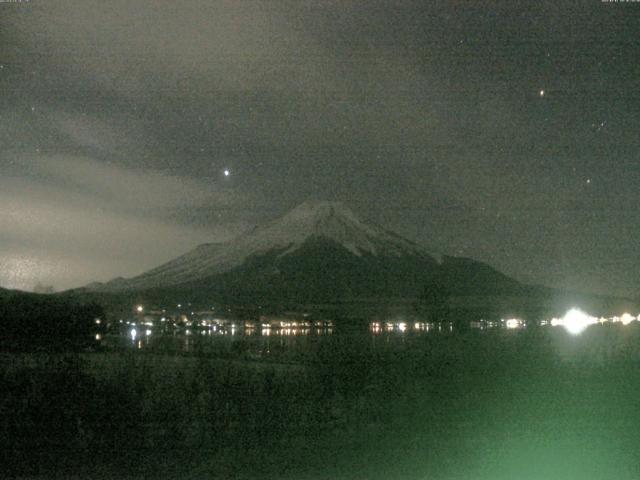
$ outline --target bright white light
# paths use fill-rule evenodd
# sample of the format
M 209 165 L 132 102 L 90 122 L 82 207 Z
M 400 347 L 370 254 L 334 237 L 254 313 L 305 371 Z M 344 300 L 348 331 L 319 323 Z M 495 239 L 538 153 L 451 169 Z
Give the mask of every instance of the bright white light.
M 137 332 L 135 328 L 134 328 L 132 329 L 131 329 L 130 333 L 132 340 L 136 340 L 135 339 L 137 335 Z
M 101 324 L 101 319 L 95 319 L 95 323 L 97 324 Z
M 513 329 L 518 328 L 521 324 L 522 323 L 521 320 L 514 318 L 506 320 L 506 327 L 509 329 Z
M 402 332 L 406 331 L 407 325 L 406 327 L 406 323 L 402 322 L 398 324 L 399 331 L 400 330 Z
M 100 341 L 102 338 L 101 333 L 100 335 L 99 333 L 95 335 L 95 339 L 96 341 Z
M 592 317 L 577 309 L 570 309 L 565 315 L 562 320 L 562 324 L 566 330 L 570 333 L 575 335 L 580 333 L 584 330 L 590 325 L 598 322 L 598 320 L 594 317 Z
M 622 325 L 627 325 L 636 319 L 634 317 L 628 313 L 625 313 L 621 316 L 620 321 L 624 324 Z
M 230 171 L 227 169 L 225 169 L 224 172 L 223 171 L 225 177 L 228 177 L 230 175 Z
M 540 98 L 541 96 L 542 98 L 545 94 L 545 89 L 544 91 L 543 89 L 539 91 Z
M 136 308 L 137 312 L 139 312 L 140 313 L 144 311 L 144 307 L 142 305 L 138 305 Z
M 148 329 L 146 329 L 145 334 L 148 336 L 152 334 L 152 330 Z

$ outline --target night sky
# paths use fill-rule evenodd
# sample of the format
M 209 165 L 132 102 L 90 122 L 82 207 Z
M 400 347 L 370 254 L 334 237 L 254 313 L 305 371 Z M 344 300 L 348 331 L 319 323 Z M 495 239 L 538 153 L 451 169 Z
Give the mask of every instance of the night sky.
M 439 253 L 467 256 L 487 262 L 519 280 L 573 289 L 636 296 L 640 287 L 640 21 L 640 3 L 585 1 L 524 2 L 324 1 L 139 1 L 33 1 L 0 5 L 0 287 L 31 289 L 38 283 L 61 289 L 143 272 L 204 242 L 229 239 L 256 224 L 277 217 L 307 199 L 343 201 L 360 216 L 379 223 Z

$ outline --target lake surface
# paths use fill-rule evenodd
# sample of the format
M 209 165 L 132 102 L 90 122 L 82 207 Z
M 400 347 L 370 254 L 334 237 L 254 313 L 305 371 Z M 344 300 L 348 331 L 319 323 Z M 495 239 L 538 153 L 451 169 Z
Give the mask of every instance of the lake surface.
M 373 348 L 402 348 L 420 343 L 421 339 L 428 339 L 432 342 L 437 338 L 471 336 L 478 342 L 496 335 L 538 334 L 554 338 L 563 337 L 571 339 L 574 344 L 579 345 L 586 339 L 610 336 L 609 332 L 621 332 L 634 330 L 639 323 L 637 317 L 626 314 L 620 317 L 597 318 L 572 310 L 563 318 L 527 322 L 516 318 L 495 321 L 477 320 L 462 325 L 449 322 L 435 323 L 403 320 L 371 321 L 357 326 L 327 321 L 318 322 L 316 326 L 311 322 L 283 321 L 269 324 L 252 321 L 225 320 L 215 324 L 192 325 L 167 331 L 158 325 L 141 323 L 120 325 L 118 333 L 99 337 L 101 344 L 109 348 L 135 350 L 160 353 L 179 353 L 201 355 L 240 355 L 252 359 L 276 359 L 287 356 L 294 358 L 321 344 L 329 344 L 339 339 L 369 345 Z M 615 348 L 615 345 L 600 345 L 605 349 Z
M 640 326 L 637 321 L 591 323 L 578 330 L 574 324 L 521 325 L 507 321 L 489 327 L 457 329 L 450 325 L 369 324 L 359 331 L 343 331 L 338 325 L 318 330 L 288 327 L 247 332 L 237 326 L 234 332 L 184 331 L 169 335 L 125 332 L 102 339 L 109 345 L 102 353 L 86 354 L 76 368 L 46 358 L 28 359 L 4 369 L 5 416 L 2 425 L 14 425 L 7 448 L 28 451 L 33 464 L 44 431 L 47 448 L 40 472 L 82 473 L 81 478 L 137 478 L 340 479 L 530 480 L 563 479 L 607 480 L 640 478 Z

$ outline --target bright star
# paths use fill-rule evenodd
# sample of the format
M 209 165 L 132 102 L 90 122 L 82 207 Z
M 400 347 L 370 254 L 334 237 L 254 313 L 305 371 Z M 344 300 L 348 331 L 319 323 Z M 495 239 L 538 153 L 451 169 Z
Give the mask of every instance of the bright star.
M 230 175 L 230 171 L 227 169 L 225 169 L 224 172 L 223 171 L 225 177 L 228 177 Z
M 544 91 L 543 89 L 539 91 L 540 98 L 541 96 L 542 98 L 545 94 L 545 89 Z

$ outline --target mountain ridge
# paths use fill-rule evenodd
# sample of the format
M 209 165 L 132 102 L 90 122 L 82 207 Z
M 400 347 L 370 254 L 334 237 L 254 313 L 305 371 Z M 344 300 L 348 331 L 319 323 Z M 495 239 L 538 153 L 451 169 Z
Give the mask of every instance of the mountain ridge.
M 257 227 L 228 242 L 203 244 L 188 252 L 155 268 L 129 279 L 118 278 L 103 284 L 92 284 L 84 288 L 100 291 L 115 291 L 129 289 L 144 289 L 180 284 L 228 272 L 240 266 L 252 256 L 267 254 L 274 251 L 280 251 L 279 256 L 287 256 L 303 246 L 305 242 L 316 237 L 328 239 L 340 245 L 354 255 L 361 257 L 365 254 L 376 256 L 391 257 L 414 256 L 435 264 L 436 260 L 422 247 L 380 226 L 362 221 L 349 209 L 339 202 L 323 202 L 305 202 L 278 219 Z
M 485 263 L 468 258 L 444 255 L 436 257 L 425 248 L 381 226 L 361 220 L 350 210 L 339 202 L 305 202 L 279 218 L 258 226 L 228 242 L 203 244 L 180 256 L 133 278 L 114 280 L 60 293 L 110 306 L 117 312 L 129 311 L 132 305 L 141 303 L 166 307 L 184 304 L 209 308 L 215 305 L 254 313 L 297 311 L 348 312 L 352 315 L 376 315 L 386 311 L 400 311 L 410 315 L 431 310 L 434 302 L 445 302 L 456 314 L 456 318 L 499 318 L 503 315 L 525 315 L 531 318 L 561 314 L 569 307 L 580 305 L 593 312 L 610 312 L 614 305 L 630 305 L 626 300 L 567 292 L 519 282 Z

